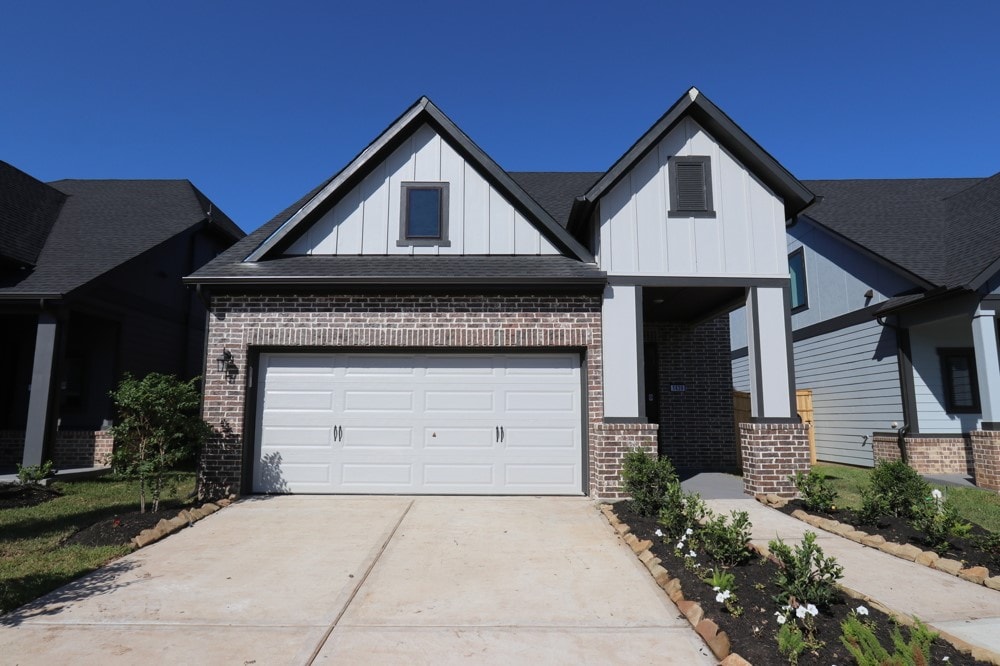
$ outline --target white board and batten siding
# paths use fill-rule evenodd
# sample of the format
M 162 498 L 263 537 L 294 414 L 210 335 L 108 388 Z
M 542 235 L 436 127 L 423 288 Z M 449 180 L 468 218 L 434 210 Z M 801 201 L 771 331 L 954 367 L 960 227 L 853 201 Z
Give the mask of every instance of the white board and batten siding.
M 559 254 L 558 250 L 530 223 L 470 164 L 426 123 L 419 128 L 381 163 L 290 246 L 286 253 L 294 255 L 392 255 L 403 254 L 478 255 L 522 255 Z M 403 182 L 447 182 L 449 186 L 448 209 L 448 245 L 427 247 L 397 246 L 400 234 L 400 210 Z
M 872 432 L 891 430 L 892 422 L 903 425 L 902 402 L 899 380 L 895 338 L 893 332 L 871 321 L 795 343 L 796 387 L 812 389 L 817 458 L 821 461 L 866 466 L 873 466 Z
M 262 354 L 261 358 L 255 449 L 254 492 L 434 494 L 583 494 L 582 373 L 579 354 Z
M 675 127 L 618 183 L 601 199 L 599 215 L 598 260 L 601 268 L 612 275 L 726 277 L 753 276 L 787 276 L 788 271 L 783 242 L 785 226 L 783 202 L 722 147 L 692 119 L 686 118 Z M 715 218 L 667 217 L 670 204 L 668 159 L 672 156 L 689 156 L 708 155 L 710 159 Z
M 914 390 L 920 433 L 958 434 L 978 429 L 982 414 L 950 414 L 946 412 L 944 382 L 938 348 L 973 347 L 972 329 L 968 317 L 955 317 L 910 327 L 910 341 L 913 364 Z

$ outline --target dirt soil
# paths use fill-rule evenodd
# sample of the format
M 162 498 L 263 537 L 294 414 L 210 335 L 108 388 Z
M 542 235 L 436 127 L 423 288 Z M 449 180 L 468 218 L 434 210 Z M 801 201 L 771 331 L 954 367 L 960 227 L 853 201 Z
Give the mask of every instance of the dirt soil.
M 162 519 L 171 519 L 177 515 L 179 508 L 171 508 L 153 512 L 148 511 L 144 514 L 137 511 L 119 514 L 99 521 L 77 532 L 63 542 L 68 545 L 82 545 L 92 547 L 126 545 L 141 532 L 154 526 Z
M 705 617 L 714 621 L 730 638 L 732 650 L 751 663 L 760 665 L 789 663 L 778 650 L 776 636 L 779 626 L 774 615 L 781 605 L 775 599 L 779 592 L 773 582 L 777 569 L 777 564 L 755 555 L 748 563 L 728 569 L 735 577 L 735 593 L 744 612 L 738 617 L 731 615 L 715 598 L 716 592 L 695 573 L 685 567 L 683 558 L 675 555 L 673 538 L 668 544 L 654 533 L 659 526 L 655 520 L 634 514 L 628 501 L 614 505 L 619 518 L 629 525 L 638 538 L 652 540 L 652 551 L 672 577 L 680 579 L 685 598 L 699 602 L 705 612 Z M 840 623 L 861 603 L 845 596 L 817 616 L 817 638 L 825 644 L 821 649 L 802 654 L 798 664 L 809 665 L 851 664 L 855 661 L 840 641 Z M 933 663 L 941 663 L 946 657 L 950 664 L 985 664 L 963 654 L 944 641 L 938 640 L 932 646 L 931 654 Z M 891 646 L 892 619 L 870 607 L 868 618 L 877 622 L 876 635 L 884 646 Z M 704 567 L 704 576 L 710 575 L 714 563 L 706 561 L 701 563 Z M 707 558 L 703 550 L 698 558 Z M 904 638 L 908 636 L 907 630 L 903 629 Z
M 20 508 L 33 506 L 43 503 L 62 495 L 57 490 L 39 485 L 23 485 L 19 483 L 2 483 L 0 487 L 0 509 Z
M 808 513 L 846 523 L 871 534 L 877 534 L 889 541 L 901 544 L 911 544 L 925 550 L 933 550 L 923 533 L 910 526 L 904 519 L 895 517 L 882 517 L 874 524 L 861 522 L 854 511 L 850 509 L 840 509 L 834 512 L 824 512 L 807 509 L 802 500 L 793 500 L 779 510 L 789 515 L 799 508 Z M 978 544 L 976 538 L 990 533 L 978 525 L 973 524 L 972 531 L 968 537 L 949 537 L 949 550 L 940 556 L 962 561 L 967 567 L 980 566 L 986 567 L 992 572 L 997 572 L 1000 567 L 1000 550 L 986 552 Z

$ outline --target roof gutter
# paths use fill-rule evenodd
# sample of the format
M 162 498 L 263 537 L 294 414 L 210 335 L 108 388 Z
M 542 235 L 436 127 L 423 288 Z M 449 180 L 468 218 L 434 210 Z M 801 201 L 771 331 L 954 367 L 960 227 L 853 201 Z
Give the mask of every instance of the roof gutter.
M 500 287 L 511 286 L 523 286 L 602 287 L 607 284 L 607 276 L 576 278 L 542 277 L 491 278 L 487 277 L 440 276 L 429 277 L 415 276 L 402 277 L 392 276 L 335 277 L 325 276 L 296 276 L 250 277 L 227 276 L 205 277 L 189 276 L 182 279 L 185 284 L 200 286 L 224 285 L 231 286 L 419 286 L 455 286 L 470 285 Z

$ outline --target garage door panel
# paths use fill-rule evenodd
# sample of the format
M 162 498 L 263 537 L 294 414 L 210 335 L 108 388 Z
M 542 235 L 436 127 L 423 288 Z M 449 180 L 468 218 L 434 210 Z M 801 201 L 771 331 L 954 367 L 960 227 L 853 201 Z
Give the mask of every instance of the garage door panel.
M 344 413 L 349 414 L 353 412 L 412 412 L 414 407 L 414 396 L 412 391 L 391 391 L 353 390 L 347 389 L 344 393 Z
M 256 490 L 267 492 L 350 493 L 582 494 L 582 394 L 579 354 L 305 354 L 263 354 L 259 379 Z
M 412 449 L 414 445 L 413 428 L 405 426 L 392 427 L 386 426 L 358 426 L 346 425 L 342 427 L 343 433 L 342 441 L 337 444 L 345 451 L 355 449 L 384 449 L 391 448 Z
M 504 403 L 505 409 L 508 414 L 518 413 L 522 414 L 553 413 L 570 414 L 577 413 L 579 400 L 578 394 L 568 391 L 545 391 L 513 390 L 506 392 Z
M 413 469 L 411 464 L 405 463 L 359 463 L 347 462 L 342 465 L 341 482 L 346 489 L 353 487 L 360 488 L 388 489 L 395 488 L 394 492 L 400 489 L 409 488 L 413 486 Z
M 468 449 L 493 450 L 496 446 L 495 426 L 472 427 L 428 427 L 423 430 L 423 443 L 425 450 L 446 449 Z

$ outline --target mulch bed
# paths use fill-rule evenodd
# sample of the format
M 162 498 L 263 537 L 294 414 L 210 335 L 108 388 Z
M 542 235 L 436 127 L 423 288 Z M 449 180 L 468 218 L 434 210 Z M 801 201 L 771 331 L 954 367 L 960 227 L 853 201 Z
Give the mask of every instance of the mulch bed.
M 712 620 L 729 635 L 732 650 L 751 663 L 759 665 L 787 663 L 787 659 L 779 652 L 775 636 L 779 627 L 774 614 L 781 605 L 774 600 L 779 591 L 773 582 L 778 566 L 771 561 L 756 556 L 747 563 L 728 570 L 735 575 L 735 593 L 744 612 L 738 617 L 731 615 L 715 599 L 716 592 L 695 573 L 684 567 L 684 559 L 674 554 L 674 542 L 666 543 L 654 533 L 659 526 L 655 520 L 632 513 L 630 502 L 620 502 L 614 508 L 619 519 L 628 524 L 636 537 L 654 542 L 651 550 L 671 576 L 680 579 L 685 598 L 699 603 L 705 612 L 705 617 Z M 840 641 L 840 624 L 852 610 L 863 603 L 844 596 L 841 600 L 822 612 L 817 619 L 817 638 L 826 645 L 815 653 L 807 652 L 799 658 L 799 664 L 851 664 L 853 658 Z M 963 654 L 941 639 L 932 644 L 932 662 L 939 663 L 947 657 L 950 664 L 985 664 Z M 869 618 L 878 624 L 876 634 L 884 646 L 891 646 L 892 619 L 869 606 Z M 704 576 L 710 575 L 713 563 L 704 561 Z M 702 550 L 698 558 L 707 557 Z M 903 637 L 909 636 L 903 628 Z
M 0 509 L 20 508 L 34 506 L 61 496 L 57 490 L 40 485 L 13 483 L 2 483 L 0 487 Z
M 161 520 L 174 518 L 178 512 L 177 507 L 153 512 L 139 513 L 138 511 L 120 514 L 97 522 L 75 533 L 62 543 L 69 545 L 82 545 L 91 547 L 128 545 L 132 539 L 142 531 L 153 527 Z
M 825 512 L 807 509 L 803 501 L 797 499 L 791 501 L 783 507 L 776 507 L 780 511 L 789 515 L 796 510 L 800 509 L 810 514 L 846 523 L 871 534 L 877 534 L 889 541 L 901 544 L 911 544 L 925 550 L 933 550 L 932 545 L 926 542 L 924 534 L 910 526 L 904 519 L 895 517 L 882 517 L 875 524 L 863 523 L 859 520 L 855 511 L 851 509 L 839 509 L 833 512 Z M 968 537 L 949 537 L 949 550 L 940 556 L 962 561 L 966 567 L 983 566 L 995 574 L 1000 568 L 1000 551 L 989 553 L 982 550 L 973 538 L 990 533 L 978 525 L 973 524 L 972 531 Z

